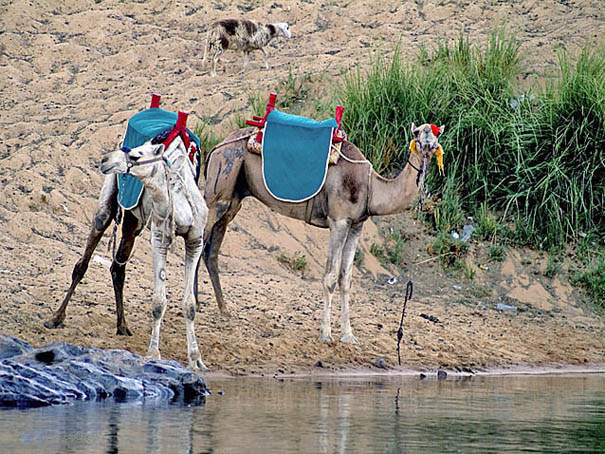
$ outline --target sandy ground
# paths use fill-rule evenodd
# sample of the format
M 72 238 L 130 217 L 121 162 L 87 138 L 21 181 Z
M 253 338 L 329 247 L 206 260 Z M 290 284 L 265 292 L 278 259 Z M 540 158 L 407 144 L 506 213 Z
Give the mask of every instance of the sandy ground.
M 115 313 L 107 253 L 108 232 L 72 301 L 64 327 L 50 331 L 42 325 L 60 303 L 69 285 L 72 269 L 83 248 L 103 178 L 98 169 L 101 152 L 115 147 L 130 116 L 147 106 L 151 92 L 161 92 L 163 108 L 191 110 L 190 128 L 208 118 L 218 136 L 234 128 L 236 116 L 250 117 L 250 94 L 274 91 L 290 72 L 327 84 L 354 66 L 367 67 L 378 51 L 390 55 L 399 42 L 410 61 L 422 45 L 431 46 L 464 33 L 482 43 L 493 26 L 505 22 L 520 41 L 527 80 L 547 74 L 555 67 L 556 49 L 564 48 L 572 53 L 603 36 L 605 17 L 602 0 L 570 1 L 541 0 L 468 2 L 462 1 L 312 1 L 308 0 L 175 2 L 170 1 L 20 1 L 0 2 L 0 333 L 19 337 L 37 346 L 54 341 L 146 352 L 151 326 L 151 256 L 148 230 L 139 239 L 127 271 L 126 312 L 133 337 L 115 336 Z M 555 279 L 545 278 L 546 256 L 531 250 L 508 250 L 504 263 L 486 262 L 485 246 L 474 242 L 467 262 L 477 270 L 474 280 L 448 276 L 426 252 L 432 236 L 410 213 L 366 222 L 362 243 L 366 258 L 354 272 L 352 325 L 361 345 L 318 342 L 322 302 L 321 274 L 326 257 L 327 232 L 277 215 L 249 199 L 228 231 L 221 257 L 223 286 L 233 314 L 228 320 L 219 316 L 205 269 L 200 273 L 202 305 L 196 318 L 197 335 L 206 364 L 214 370 L 238 374 L 369 369 L 378 357 L 397 370 L 444 368 L 463 370 L 576 366 L 595 368 L 605 365 L 604 321 L 592 313 L 566 279 L 567 261 Z M 266 22 L 289 21 L 294 39 L 275 41 L 270 49 L 272 70 L 261 70 L 258 55 L 245 74 L 240 74 L 241 55 L 225 53 L 226 72 L 213 79 L 201 64 L 203 31 L 213 19 L 244 16 Z M 162 357 L 184 361 L 186 352 L 184 325 L 179 303 L 182 293 L 183 253 L 180 240 L 169 259 L 168 310 L 161 338 Z M 369 252 L 372 243 L 382 244 L 382 230 L 393 226 L 406 228 L 405 268 L 399 270 L 382 268 Z M 401 355 L 402 366 L 397 366 L 396 337 L 407 279 L 414 280 L 415 294 L 407 309 Z M 304 273 L 290 271 L 278 259 L 281 253 L 291 256 L 298 252 L 304 254 L 308 264 Z M 333 306 L 333 334 L 339 339 L 338 303 Z M 495 310 L 498 302 L 518 307 L 514 313 Z

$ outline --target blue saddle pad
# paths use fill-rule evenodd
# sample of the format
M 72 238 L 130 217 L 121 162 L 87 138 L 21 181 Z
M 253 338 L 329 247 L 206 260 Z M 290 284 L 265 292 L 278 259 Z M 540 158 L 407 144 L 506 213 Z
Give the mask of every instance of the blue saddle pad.
M 263 137 L 262 152 L 263 177 L 266 188 L 272 196 L 279 200 L 293 202 L 300 202 L 310 199 L 322 189 L 327 173 L 329 156 L 333 131 L 338 125 L 334 118 L 319 122 L 308 118 L 287 114 L 273 110 L 268 114 Z
M 129 119 L 122 146 L 133 148 L 137 147 L 154 138 L 164 131 L 172 129 L 176 123 L 178 114 L 158 108 L 150 108 L 136 114 Z M 143 191 L 143 185 L 141 181 L 129 174 L 118 174 L 118 203 L 126 210 L 130 210 L 137 206 Z M 201 150 L 199 138 L 188 129 L 187 129 L 191 141 L 196 143 L 198 150 Z

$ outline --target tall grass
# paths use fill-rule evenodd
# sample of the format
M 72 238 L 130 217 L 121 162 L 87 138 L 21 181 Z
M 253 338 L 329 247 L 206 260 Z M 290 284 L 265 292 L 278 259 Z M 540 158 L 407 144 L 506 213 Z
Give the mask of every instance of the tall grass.
M 502 28 L 492 32 L 482 48 L 461 36 L 454 45 L 442 43 L 432 50 L 422 49 L 409 64 L 404 63 L 399 48 L 391 60 L 378 58 L 366 73 L 352 72 L 345 79 L 339 95 L 345 106 L 345 126 L 351 140 L 362 149 L 378 171 L 391 172 L 406 162 L 412 122 L 446 124 L 446 131 L 441 140 L 445 153 L 447 179 L 439 179 L 434 170 L 429 180 L 435 190 L 471 214 L 477 214 L 488 209 L 495 212 L 512 227 L 516 241 L 538 247 L 559 248 L 569 240 L 577 239 L 579 232 L 604 231 L 605 141 L 605 53 L 602 49 L 584 50 L 573 65 L 565 54 L 560 56 L 558 73 L 545 88 L 523 91 L 518 82 L 520 74 L 519 43 Z

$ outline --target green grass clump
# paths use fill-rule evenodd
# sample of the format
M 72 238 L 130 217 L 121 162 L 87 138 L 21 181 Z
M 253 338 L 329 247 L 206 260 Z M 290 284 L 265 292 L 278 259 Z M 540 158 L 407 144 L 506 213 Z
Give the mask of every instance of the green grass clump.
M 449 232 L 452 230 L 459 229 L 462 225 L 464 221 L 464 214 L 461 197 L 454 178 L 453 173 L 446 177 L 442 194 L 442 198 L 433 211 L 433 215 L 434 225 L 437 231 Z
M 560 272 L 562 268 L 558 258 L 554 254 L 549 254 L 546 267 L 543 275 L 549 278 L 552 278 Z
M 583 287 L 589 297 L 600 311 L 605 310 L 605 257 L 600 257 L 595 263 L 589 266 L 584 270 L 575 274 L 572 279 L 572 283 Z
M 432 255 L 438 255 L 440 265 L 445 269 L 451 267 L 454 269 L 464 269 L 464 263 L 463 259 L 469 249 L 468 244 L 452 237 L 451 235 L 444 232 L 440 232 L 433 243 L 427 247 L 427 252 Z
M 306 269 L 308 264 L 307 262 L 306 255 L 299 251 L 296 251 L 292 257 L 282 252 L 278 257 L 278 262 L 279 262 L 287 266 L 291 270 L 297 272 L 299 271 L 303 273 Z
M 504 261 L 505 255 L 505 250 L 503 246 L 499 245 L 490 245 L 488 249 L 490 259 L 495 261 L 500 262 Z
M 214 147 L 223 140 L 223 139 L 216 136 L 214 132 L 210 127 L 210 124 L 206 122 L 196 125 L 193 131 L 195 135 L 199 137 L 201 145 L 202 166 L 206 161 L 209 153 Z
M 501 212 L 500 223 L 510 226 L 507 236 L 517 243 L 550 250 L 563 248 L 570 240 L 576 241 L 580 232 L 605 230 L 605 58 L 603 48 L 587 48 L 571 63 L 568 56 L 561 53 L 558 72 L 545 87 L 528 90 L 519 86 L 520 75 L 519 43 L 502 28 L 491 32 L 487 43 L 480 47 L 462 36 L 452 45 L 443 43 L 431 50 L 423 49 L 410 63 L 405 63 L 398 48 L 389 62 L 380 56 L 365 74 L 355 70 L 346 77 L 339 95 L 346 107 L 344 123 L 350 139 L 361 148 L 377 170 L 391 174 L 406 162 L 411 134 L 410 125 L 428 122 L 447 126 L 441 141 L 445 152 L 446 179 L 440 179 L 434 169 L 427 180 L 433 191 L 452 208 L 459 202 L 461 212 Z M 454 223 L 444 213 L 442 203 L 436 227 L 443 230 Z M 498 231 L 498 223 L 486 218 L 481 230 L 484 236 Z
M 372 243 L 370 247 L 370 252 L 383 266 L 386 262 L 388 260 L 386 259 L 385 250 L 384 246 L 382 246 L 376 243 Z

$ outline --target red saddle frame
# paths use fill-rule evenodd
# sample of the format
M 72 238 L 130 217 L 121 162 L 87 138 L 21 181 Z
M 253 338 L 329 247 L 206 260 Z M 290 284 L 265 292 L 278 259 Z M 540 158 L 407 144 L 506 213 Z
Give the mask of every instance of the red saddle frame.
M 271 92 L 269 96 L 269 100 L 267 104 L 265 113 L 263 117 L 253 115 L 253 120 L 246 120 L 246 124 L 250 126 L 254 126 L 259 129 L 255 139 L 257 143 L 262 143 L 263 130 L 269 113 L 275 109 L 275 104 L 277 97 L 276 93 Z M 344 106 L 336 105 L 335 117 L 338 127 L 334 130 L 332 138 L 332 143 L 338 143 L 344 141 L 346 137 L 341 127 L 342 121 L 342 117 L 344 110 Z

